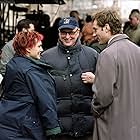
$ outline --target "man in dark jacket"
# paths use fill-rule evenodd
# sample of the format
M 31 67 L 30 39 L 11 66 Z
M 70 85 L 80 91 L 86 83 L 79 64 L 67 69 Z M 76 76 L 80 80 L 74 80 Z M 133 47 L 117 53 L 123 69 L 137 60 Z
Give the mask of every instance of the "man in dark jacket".
M 54 138 L 56 140 L 92 140 L 92 136 L 94 119 L 91 112 L 91 101 L 93 94 L 91 84 L 86 84 L 86 78 L 88 78 L 88 74 L 91 74 L 95 72 L 96 63 L 98 54 L 95 50 L 86 46 L 82 46 L 79 38 L 80 32 L 79 26 L 75 18 L 67 17 L 60 20 L 59 25 L 59 40 L 57 46 L 47 50 L 42 54 L 42 58 L 54 68 L 51 72 L 54 75 L 56 83 L 57 101 L 58 116 L 59 118 L 62 131 L 62 134 Z

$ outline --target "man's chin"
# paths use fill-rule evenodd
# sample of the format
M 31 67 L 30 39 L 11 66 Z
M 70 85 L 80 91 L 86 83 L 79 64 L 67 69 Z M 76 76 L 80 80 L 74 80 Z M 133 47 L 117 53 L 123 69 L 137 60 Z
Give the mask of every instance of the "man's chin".
M 73 46 L 73 44 L 71 43 L 64 43 L 64 46 L 71 47 L 69 46 Z
M 99 41 L 99 44 L 102 45 L 107 44 L 104 42 Z
M 99 40 L 99 44 L 102 45 L 104 43 L 100 41 Z

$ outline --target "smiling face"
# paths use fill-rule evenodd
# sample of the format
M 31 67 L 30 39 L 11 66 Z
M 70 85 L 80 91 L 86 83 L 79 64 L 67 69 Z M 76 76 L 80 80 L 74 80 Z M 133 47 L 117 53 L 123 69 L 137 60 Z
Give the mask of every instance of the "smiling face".
M 93 25 L 93 29 L 95 33 L 94 32 L 95 36 L 97 36 L 99 43 L 100 44 L 106 44 L 111 37 L 111 33 L 109 29 L 110 29 L 109 25 L 107 24 L 103 27 L 98 26 L 97 24 L 97 20 L 94 20 Z
M 40 59 L 40 54 L 43 50 L 41 44 L 42 46 L 43 35 L 42 35 L 39 33 L 35 31 L 29 32 L 31 31 L 23 32 L 25 31 L 20 31 L 22 32 L 17 33 L 14 38 L 13 41 L 13 45 L 15 52 L 17 55 L 31 57 L 36 59 Z
M 95 31 L 95 35 L 97 35 L 99 43 L 101 44 L 105 44 L 108 43 L 109 40 L 114 36 L 123 32 L 121 31 L 122 27 L 122 22 L 120 17 L 117 11 L 112 10 L 108 10 L 106 9 L 101 11 L 100 11 L 96 13 L 93 17 L 92 22 L 93 20 L 93 28 Z
M 59 30 L 59 39 L 62 43 L 63 45 L 67 47 L 74 46 L 79 36 L 80 32 L 79 28 L 75 28 L 74 30 L 70 29 L 63 29 Z
M 34 58 L 35 59 L 40 59 L 40 55 L 43 50 L 42 47 L 42 43 L 43 42 L 39 41 L 31 48 L 27 48 L 26 51 L 27 49 L 27 56 L 30 57 Z

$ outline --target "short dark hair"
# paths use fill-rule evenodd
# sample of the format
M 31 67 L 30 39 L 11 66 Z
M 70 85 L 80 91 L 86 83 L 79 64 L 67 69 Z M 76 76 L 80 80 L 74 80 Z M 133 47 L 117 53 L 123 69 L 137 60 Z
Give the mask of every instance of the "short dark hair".
M 70 17 L 75 17 L 75 15 L 78 15 L 79 17 L 79 12 L 77 10 L 74 10 L 70 11 L 70 15 L 69 13 Z
M 23 28 L 27 29 L 30 28 L 30 24 L 34 24 L 32 23 L 34 22 L 29 19 L 24 19 L 20 20 L 17 24 L 16 27 L 18 31 L 18 32 L 22 31 Z
M 131 14 L 135 12 L 140 13 L 139 9 L 132 9 L 131 12 Z
M 131 17 L 135 17 L 140 20 L 140 11 L 137 9 L 132 9 L 132 10 L 129 16 L 129 19 L 131 19 Z

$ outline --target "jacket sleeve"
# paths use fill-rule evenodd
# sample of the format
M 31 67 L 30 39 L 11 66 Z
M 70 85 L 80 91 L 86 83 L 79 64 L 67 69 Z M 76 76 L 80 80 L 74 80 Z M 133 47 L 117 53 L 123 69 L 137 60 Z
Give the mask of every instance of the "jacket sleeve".
M 46 134 L 49 135 L 53 135 L 57 134 L 61 132 L 59 125 L 58 119 L 57 116 L 56 106 L 55 97 L 55 85 L 54 81 L 48 73 L 46 73 L 44 74 L 37 71 L 29 71 L 26 75 L 27 84 L 28 84 L 31 95 L 32 93 L 32 97 L 33 97 L 39 113 L 41 117 L 41 121 L 43 122 L 43 125 L 46 130 Z
M 99 56 L 96 69 L 95 77 L 95 81 L 92 87 L 92 89 L 94 93 L 92 103 L 93 115 L 94 113 L 95 117 L 100 117 L 100 116 L 112 103 L 114 99 L 113 92 L 116 79 L 116 66 L 115 68 L 116 63 L 114 57 L 109 55 L 110 54 L 104 53 Z
M 1 57 L 0 62 L 0 72 L 4 77 L 6 69 L 6 65 L 14 55 L 15 52 L 13 48 L 12 43 L 13 41 L 12 40 L 10 41 L 6 44 L 5 45 L 2 49 Z

